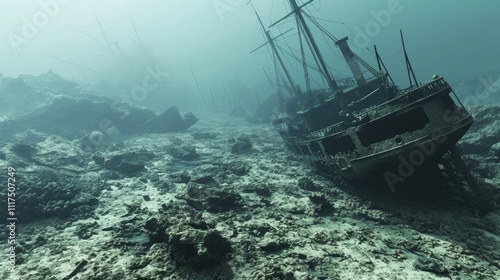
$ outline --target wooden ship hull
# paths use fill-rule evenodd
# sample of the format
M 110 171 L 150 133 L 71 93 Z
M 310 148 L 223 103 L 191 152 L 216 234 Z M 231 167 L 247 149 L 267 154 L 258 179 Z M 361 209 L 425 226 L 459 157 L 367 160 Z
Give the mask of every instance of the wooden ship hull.
M 452 90 L 443 78 L 438 78 L 371 109 L 361 114 L 349 124 L 343 123 L 326 127 L 322 129 L 299 136 L 291 136 L 285 131 L 281 130 L 281 134 L 287 146 L 297 154 L 305 157 L 311 162 L 321 166 L 323 170 L 330 174 L 338 174 L 349 182 L 363 183 L 381 179 L 392 182 L 398 182 L 417 173 L 418 169 L 426 166 L 442 157 L 467 131 L 472 124 L 472 117 L 464 108 L 454 103 L 451 96 Z
M 422 84 L 417 81 L 407 53 L 402 32 L 401 39 L 409 82 L 409 88 L 402 89 L 394 83 L 375 47 L 378 69 L 374 68 L 352 51 L 348 43 L 348 38 L 337 39 L 308 14 L 302 8 L 315 0 L 311 0 L 300 6 L 295 0 L 288 0 L 292 12 L 269 27 L 282 22 L 291 15 L 295 15 L 305 80 L 307 89 L 303 91 L 297 87 L 285 64 L 275 40 L 283 35 L 272 37 L 259 19 L 267 40 L 273 52 L 276 71 L 279 67 L 284 75 L 280 77 L 284 87 L 290 89 L 287 97 L 282 97 L 279 107 L 280 114 L 273 121 L 288 148 L 317 166 L 322 171 L 330 175 L 338 175 L 349 182 L 360 183 L 379 181 L 387 183 L 393 191 L 398 184 L 428 168 L 436 168 L 443 155 L 452 150 L 456 151 L 456 144 L 472 125 L 472 118 L 448 84 L 442 77 L 435 75 L 431 81 Z M 309 28 L 310 23 L 314 24 L 339 50 L 352 74 L 350 78 L 339 79 L 333 76 Z M 324 89 L 312 89 L 309 80 L 309 69 L 304 51 L 304 45 L 308 46 L 316 65 L 313 69 L 319 72 L 328 86 Z

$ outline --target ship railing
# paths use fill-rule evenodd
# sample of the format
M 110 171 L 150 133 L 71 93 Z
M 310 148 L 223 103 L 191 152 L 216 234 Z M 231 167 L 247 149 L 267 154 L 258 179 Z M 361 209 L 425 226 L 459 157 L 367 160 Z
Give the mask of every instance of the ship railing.
M 336 80 L 337 86 L 343 88 L 352 86 L 356 84 L 354 78 L 350 77 L 347 78 L 339 79 Z
M 356 116 L 356 119 L 362 119 L 370 114 L 375 113 L 375 117 L 385 113 L 388 107 L 400 103 L 406 103 L 415 101 L 423 97 L 429 96 L 444 89 L 449 88 L 449 84 L 441 77 L 418 87 L 413 87 L 413 90 L 405 91 L 407 98 L 401 98 L 404 96 L 399 96 L 392 100 L 368 110 Z M 308 134 L 297 137 L 290 138 L 291 141 L 295 143 L 310 141 L 326 137 L 343 131 L 345 122 L 340 122 L 322 129 L 308 133 Z
M 290 140 L 297 144 L 300 142 L 312 141 L 326 137 L 343 131 L 344 127 L 343 126 L 344 122 L 340 122 L 322 129 L 314 131 L 304 135 L 298 137 L 290 138 Z
M 427 96 L 446 88 L 450 86 L 449 85 L 446 81 L 445 82 L 443 77 L 441 77 L 428 82 L 423 84 L 419 86 L 413 86 L 402 90 L 400 95 L 403 95 L 409 93 L 414 93 L 418 95 L 422 92 L 423 96 Z
M 445 81 L 443 77 L 441 77 L 419 86 L 415 86 L 402 90 L 400 94 L 395 98 L 387 102 L 370 109 L 361 113 L 357 115 L 357 118 L 363 118 L 371 114 L 375 114 L 374 118 L 375 117 L 385 114 L 388 109 L 394 105 L 398 105 L 413 102 L 424 97 L 429 96 L 447 88 L 449 88 L 449 84 Z

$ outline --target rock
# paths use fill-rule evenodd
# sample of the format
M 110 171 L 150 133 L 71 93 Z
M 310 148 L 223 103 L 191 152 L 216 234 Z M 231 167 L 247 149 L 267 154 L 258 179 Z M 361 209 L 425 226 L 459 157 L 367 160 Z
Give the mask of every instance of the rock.
M 234 154 L 245 154 L 249 153 L 252 149 L 252 145 L 249 137 L 247 136 L 240 136 L 233 145 L 231 151 Z
M 47 88 L 59 94 L 70 94 L 68 95 L 79 93 L 81 92 L 81 88 L 79 84 L 73 81 L 70 81 L 66 80 L 59 76 L 60 79 L 55 79 L 48 82 Z
M 11 119 L 22 116 L 27 114 L 41 104 L 43 104 L 48 99 L 48 95 L 36 92 L 32 87 L 26 84 L 23 78 L 2 78 L 0 84 L 0 97 L 2 100 L 2 110 L 0 113 L 0 121 L 4 118 Z M 16 132 L 21 132 L 24 130 L 19 130 Z
M 160 192 L 160 193 L 164 193 L 168 192 L 173 188 L 173 184 L 167 181 L 161 181 L 157 182 L 156 186 Z
M 101 148 L 109 144 L 110 140 L 106 135 L 99 131 L 94 130 L 81 138 L 75 141 L 81 149 L 89 151 L 92 151 L 98 148 Z
M 184 172 L 180 172 L 174 173 L 169 175 L 170 178 L 172 178 L 174 183 L 187 183 L 191 181 L 191 177 L 189 172 L 187 171 L 182 171 Z
M 272 195 L 271 191 L 267 185 L 260 185 L 255 188 L 255 193 L 260 196 L 269 197 Z
M 500 210 L 499 210 L 488 213 L 481 220 L 481 224 L 484 228 L 485 229 L 492 233 L 497 235 L 500 236 Z
M 196 159 L 200 157 L 199 156 L 196 152 L 196 150 L 194 146 L 189 146 L 185 145 L 180 147 L 176 146 L 172 146 L 167 149 L 168 153 L 174 157 L 174 158 L 183 160 L 187 161 L 191 161 Z
M 190 182 L 191 178 L 188 171 L 185 171 L 181 173 L 179 177 L 180 180 L 178 181 L 181 183 L 186 183 Z
M 319 244 L 326 244 L 332 239 L 330 235 L 327 232 L 323 231 L 319 231 L 321 232 L 317 232 L 312 236 L 312 240 Z
M 217 181 L 210 175 L 206 175 L 197 178 L 193 178 L 192 181 L 196 183 L 213 186 L 216 185 L 218 185 Z
M 413 264 L 414 267 L 419 270 L 431 272 L 440 275 L 446 275 L 449 273 L 447 269 L 441 264 L 440 264 L 436 261 L 429 258 L 421 257 L 419 257 Z
M 256 237 L 262 237 L 268 232 L 272 229 L 271 228 L 269 225 L 262 226 L 258 226 L 252 225 L 250 229 L 249 234 Z
M 112 101 L 93 101 L 86 99 L 77 99 L 70 97 L 58 97 L 54 101 L 39 108 L 35 111 L 18 118 L 4 122 L 0 122 L 0 131 L 4 131 L 8 134 L 24 131 L 27 129 L 35 129 L 41 132 L 53 135 L 57 135 L 72 140 L 83 138 L 90 130 L 97 130 L 102 131 L 107 125 L 111 126 L 115 126 L 124 133 L 129 132 L 135 132 L 140 125 L 156 115 L 152 112 L 139 109 L 131 109 L 126 118 L 122 118 L 122 114 L 112 108 Z M 150 112 L 144 116 L 143 112 Z M 12 126 L 16 129 L 7 129 Z
M 319 189 L 319 188 L 313 181 L 313 180 L 307 177 L 303 177 L 298 180 L 298 187 L 301 189 L 309 191 L 318 191 Z
M 17 144 L 13 144 L 10 148 L 10 151 L 17 155 L 17 156 L 30 160 L 32 159 L 33 155 L 37 153 L 38 151 L 36 148 L 31 145 L 20 143 L 15 143 Z
M 144 268 L 150 264 L 150 261 L 146 259 L 137 257 L 130 262 L 129 267 L 132 270 L 139 270 Z
M 466 106 L 471 106 L 481 104 L 500 104 L 500 70 L 498 67 L 495 69 L 493 69 L 486 75 L 475 76 L 471 78 L 464 79 L 454 87 L 459 95 L 459 97 Z
M 82 90 L 80 86 L 77 82 L 71 81 L 65 79 L 61 76 L 51 70 L 36 76 L 24 74 L 18 76 L 23 78 L 28 85 L 37 88 L 42 88 L 49 91 L 59 94 L 70 95 L 74 95 L 79 94 Z
M 289 244 L 285 240 L 281 239 L 276 240 L 268 238 L 261 242 L 260 246 L 261 250 L 267 253 L 275 252 L 281 250 L 288 248 L 291 245 Z
M 8 93 L 20 95 L 28 95 L 29 97 L 33 97 L 35 95 L 30 95 L 31 94 L 35 94 L 35 91 L 31 86 L 27 85 L 22 77 L 14 78 L 8 77 L 3 79 L 2 78 L 0 85 L 0 91 L 3 93 Z
M 160 243 L 167 242 L 169 238 L 169 234 L 166 231 L 165 225 L 159 223 L 158 219 L 153 217 L 153 218 L 148 219 L 144 226 L 144 227 L 148 232 L 149 238 L 152 243 Z
M 488 154 L 493 145 L 500 142 L 500 121 L 497 116 L 500 115 L 500 106 L 481 105 L 479 106 L 475 106 L 469 109 L 471 114 L 474 118 L 474 122 L 466 135 L 460 140 L 460 145 L 464 154 Z
M 489 155 L 495 157 L 500 158 L 500 142 L 498 143 L 497 143 L 491 146 L 489 153 Z
M 99 152 L 96 153 L 92 155 L 92 159 L 96 164 L 100 165 L 104 165 L 105 158 L 103 154 Z
M 46 138 L 50 136 L 50 135 L 43 133 L 33 129 L 29 129 L 25 131 L 16 135 L 15 137 L 18 142 L 28 144 L 35 145 L 41 142 L 45 141 Z
M 104 187 L 102 182 L 97 179 L 92 181 L 87 177 L 83 176 L 76 178 L 67 178 L 53 169 L 35 165 L 31 167 L 32 173 L 21 175 L 24 177 L 18 179 L 23 182 L 23 191 L 16 196 L 16 210 L 23 219 L 23 223 L 27 223 L 33 220 L 37 220 L 56 217 L 62 219 L 90 217 L 93 213 L 99 202 L 96 197 Z
M 310 201 L 314 204 L 314 210 L 313 210 L 316 215 L 323 215 L 331 213 L 335 210 L 334 206 L 327 200 L 324 194 L 319 194 L 317 193 L 309 196 Z
M 151 181 L 152 182 L 158 182 L 160 179 L 157 173 L 155 172 L 150 172 L 147 174 L 143 176 L 145 177 Z
M 294 276 L 294 272 L 288 270 L 293 270 L 285 264 L 281 265 L 271 262 L 264 262 L 256 267 L 252 273 L 250 279 L 273 279 L 294 280 L 298 279 Z M 302 279 L 312 279 L 306 276 L 306 278 L 299 278 Z M 326 278 L 317 278 L 320 279 L 328 279 Z
M 76 229 L 75 235 L 76 235 L 81 239 L 88 239 L 94 235 L 95 234 L 98 227 L 99 226 L 97 222 L 92 222 L 94 223 L 89 223 L 78 225 Z
M 195 269 L 202 270 L 210 268 L 228 259 L 228 255 L 232 250 L 230 242 L 218 233 L 213 231 L 208 231 L 192 230 L 174 234 L 170 237 L 169 244 L 171 247 L 171 255 L 177 266 L 189 266 Z
M 127 174 L 131 173 L 135 173 L 144 170 L 145 166 L 144 162 L 139 158 L 139 154 L 135 152 L 128 152 L 124 153 L 117 153 L 107 156 L 104 162 L 103 166 L 107 169 L 116 171 Z
M 142 133 L 158 133 L 176 131 L 182 131 L 187 129 L 196 123 L 199 120 L 191 113 L 185 115 L 184 118 L 180 116 L 179 111 L 176 107 L 171 107 L 163 113 L 153 118 L 142 124 L 141 129 Z
M 232 174 L 239 176 L 242 176 L 247 175 L 250 170 L 250 167 L 240 162 L 231 162 L 230 164 L 229 162 L 226 166 Z
M 152 249 L 166 243 L 167 244 L 170 258 L 167 262 L 173 262 L 177 268 L 182 267 L 186 267 L 199 271 L 207 269 L 213 269 L 220 264 L 222 264 L 229 259 L 229 255 L 232 251 L 232 247 L 230 241 L 213 229 L 215 225 L 210 225 L 206 223 L 201 214 L 186 207 L 176 204 L 172 204 L 162 208 L 156 216 L 148 219 L 144 226 L 153 244 Z
M 63 166 L 74 165 L 74 166 L 83 167 L 86 161 L 83 151 L 77 146 L 73 143 L 59 136 L 50 136 L 42 142 L 37 144 L 36 146 L 38 153 L 33 156 L 33 160 L 40 162 L 51 167 L 56 168 Z
M 240 195 L 236 193 L 226 189 L 220 189 L 208 188 L 204 185 L 202 185 L 191 182 L 187 184 L 187 189 L 185 194 L 181 198 L 185 199 L 188 204 L 194 208 L 200 211 L 206 211 L 214 213 L 218 213 L 223 212 L 242 206 L 243 199 Z
M 198 120 L 192 113 L 186 114 L 184 118 L 180 116 L 177 108 L 173 107 L 162 114 L 158 115 L 147 109 L 135 107 L 124 103 L 117 103 L 112 100 L 103 97 L 99 100 L 94 100 L 82 97 L 76 98 L 66 96 L 56 98 L 50 103 L 22 116 L 4 121 L 0 121 L 0 135 L 6 137 L 10 137 L 16 133 L 22 132 L 28 129 L 35 129 L 41 132 L 53 135 L 58 135 L 71 140 L 80 139 L 86 135 L 91 130 L 96 130 L 102 133 L 107 133 L 109 128 L 114 127 L 122 134 L 160 133 L 185 130 L 197 122 Z
M 67 169 L 70 168 L 74 171 L 79 171 L 79 168 L 84 166 L 86 161 L 83 151 L 66 139 L 56 136 L 49 136 L 44 141 L 34 145 L 21 143 L 18 143 L 11 145 L 9 150 L 25 164 L 31 164 L 55 168 L 63 168 Z

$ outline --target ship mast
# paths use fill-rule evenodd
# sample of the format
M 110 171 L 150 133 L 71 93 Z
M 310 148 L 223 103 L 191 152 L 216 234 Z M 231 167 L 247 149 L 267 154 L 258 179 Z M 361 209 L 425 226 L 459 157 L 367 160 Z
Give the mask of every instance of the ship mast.
M 105 33 L 103 28 L 99 19 L 93 10 L 92 11 L 98 25 L 100 30 L 109 52 L 113 59 L 117 58 L 116 57 L 111 44 L 108 38 Z
M 306 36 L 319 63 L 323 71 L 325 77 L 332 92 L 336 92 L 339 88 L 336 82 L 333 77 L 332 77 L 326 64 L 316 42 L 308 26 L 302 13 L 301 6 L 300 8 L 295 0 L 289 0 L 291 7 L 292 5 L 293 12 L 302 26 Z M 310 1 L 304 5 L 313 2 Z
M 260 17 L 256 11 L 253 5 L 253 3 L 251 3 L 256 15 L 263 30 L 266 36 L 266 38 L 271 47 L 273 51 L 274 56 L 278 61 L 282 68 L 293 92 L 296 96 L 300 96 L 300 91 L 294 85 L 293 81 L 289 72 L 285 65 L 285 64 L 278 51 L 274 41 L 277 38 L 273 38 L 268 30 L 266 30 L 262 21 Z M 260 48 L 260 47 L 255 50 L 251 52 L 253 52 Z

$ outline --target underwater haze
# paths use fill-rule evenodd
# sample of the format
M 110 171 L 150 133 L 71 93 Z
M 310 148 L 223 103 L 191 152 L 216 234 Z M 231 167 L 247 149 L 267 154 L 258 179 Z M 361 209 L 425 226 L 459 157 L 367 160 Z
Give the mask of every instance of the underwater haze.
M 199 279 L 203 280 L 260 279 L 312 280 L 342 279 L 500 279 L 500 0 L 0 0 L 0 224 L 0 279 L 92 279 Z
M 170 90 L 172 95 L 182 95 L 187 93 L 198 102 L 199 96 L 189 67 L 195 72 L 200 86 L 208 95 L 209 88 L 218 88 L 234 79 L 242 81 L 258 94 L 267 83 L 261 67 L 272 73 L 272 63 L 266 54 L 248 54 L 264 42 L 264 38 L 252 9 L 243 1 L 212 0 L 202 1 L 159 0 L 137 1 L 4 1 L 0 2 L 1 34 L 0 50 L 3 56 L 0 72 L 6 76 L 15 76 L 19 74 L 39 74 L 52 70 L 65 78 L 93 82 L 101 77 L 115 75 L 114 79 L 119 79 L 124 67 L 121 63 L 111 66 L 112 57 L 107 42 L 116 56 L 126 56 L 131 59 L 138 49 L 132 19 L 146 49 L 158 60 L 147 64 L 155 64 L 161 58 L 162 66 L 174 85 Z M 319 21 L 339 38 L 349 36 L 351 44 L 364 59 L 374 64 L 373 45 L 377 45 L 380 53 L 397 82 L 407 82 L 399 37 L 400 28 L 404 31 L 411 61 L 420 80 L 428 80 L 434 74 L 440 74 L 452 82 L 489 72 L 498 66 L 500 38 L 497 29 L 500 23 L 496 13 L 500 7 L 498 1 L 488 0 L 475 3 L 468 1 L 414 1 L 408 0 L 358 1 L 319 1 L 307 7 L 313 16 L 335 22 Z M 266 27 L 287 13 L 288 6 L 281 1 L 254 1 L 255 7 L 262 17 Z M 289 27 L 277 27 L 272 32 L 277 35 Z M 300 71 L 295 71 L 298 83 L 304 83 Z M 343 64 L 341 60 L 332 57 L 333 66 Z M 328 51 L 327 42 L 321 41 L 322 46 Z M 101 31 L 95 16 L 103 27 Z

